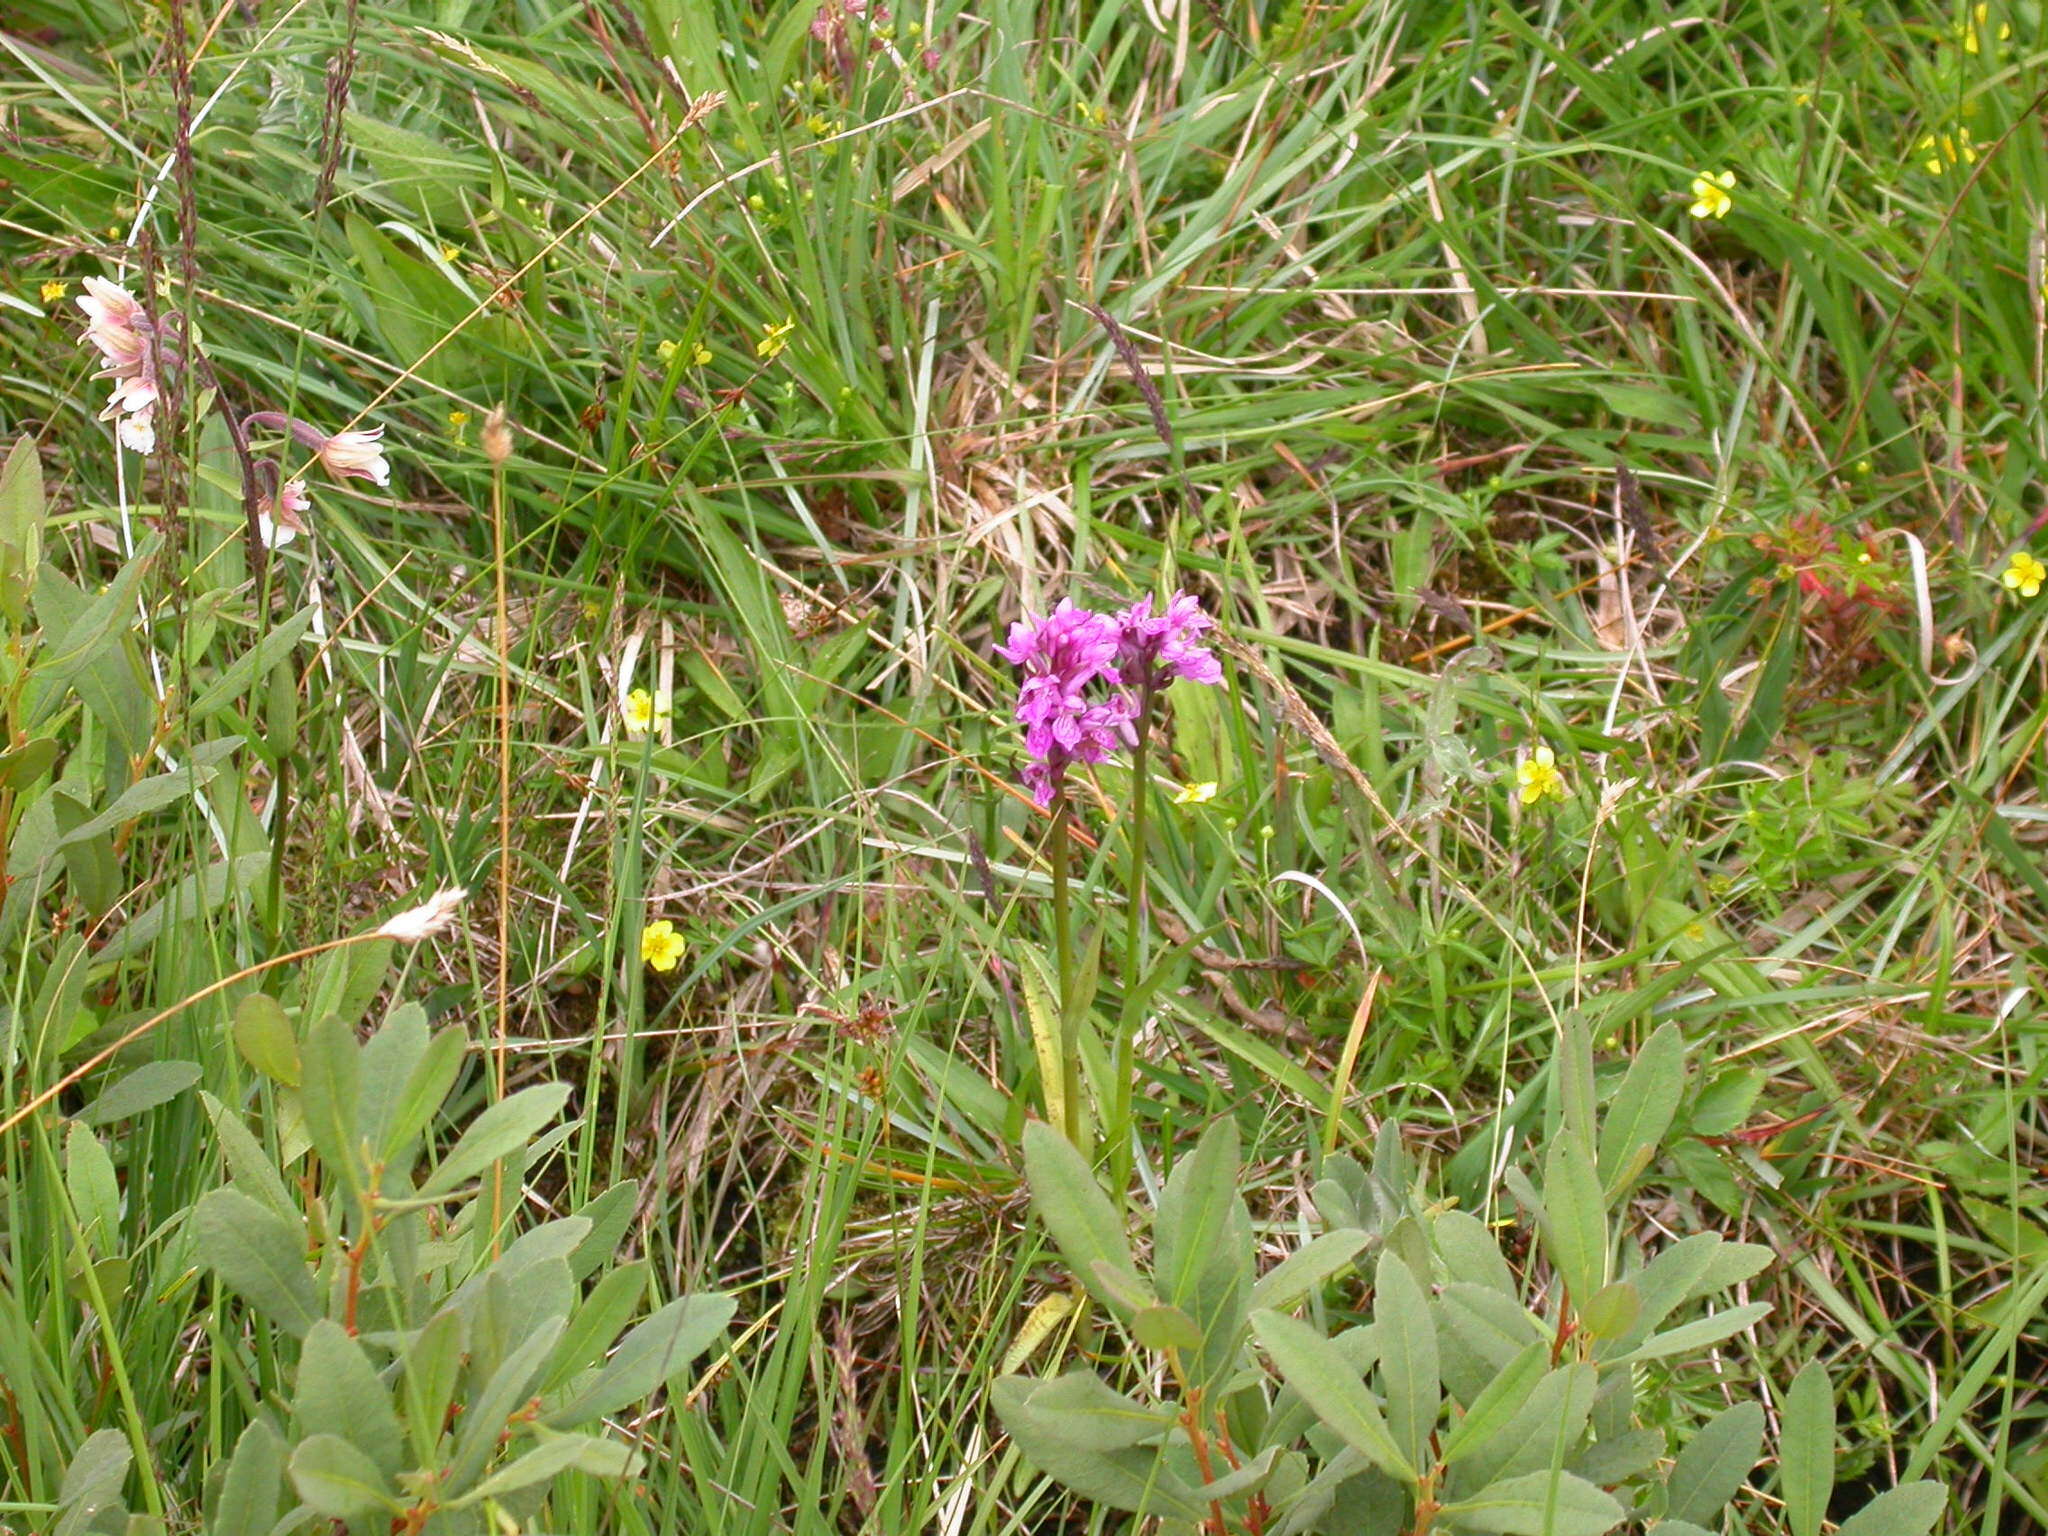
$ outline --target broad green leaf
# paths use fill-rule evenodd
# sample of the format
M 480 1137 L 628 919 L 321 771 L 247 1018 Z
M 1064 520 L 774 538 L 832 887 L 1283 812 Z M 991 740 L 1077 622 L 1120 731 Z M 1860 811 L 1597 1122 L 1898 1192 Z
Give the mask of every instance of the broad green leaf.
M 89 1127 L 74 1121 L 67 1130 L 64 1149 L 65 1185 L 88 1252 L 102 1255 L 117 1252 L 120 1227 L 121 1199 L 117 1175 L 110 1155 Z
M 481 1391 L 465 1402 L 457 1433 L 453 1457 L 446 1468 L 442 1485 L 451 1499 L 464 1493 L 482 1476 L 507 1428 L 511 1415 L 524 1405 L 563 1329 L 563 1319 L 557 1317 L 541 1325 L 496 1367 Z
M 1217 1261 L 1219 1245 L 1227 1229 L 1230 1209 L 1239 1199 L 1236 1181 L 1239 1145 L 1234 1120 L 1224 1115 L 1210 1124 L 1193 1149 L 1176 1163 L 1161 1193 L 1155 1221 L 1153 1282 L 1164 1302 L 1184 1308 L 1193 1306 L 1202 1273 Z
M 1611 1487 L 1641 1474 L 1656 1466 L 1665 1455 L 1666 1439 L 1663 1430 L 1637 1426 L 1611 1435 L 1604 1433 L 1568 1462 L 1567 1469 L 1598 1486 Z M 1602 1400 L 1596 1400 L 1596 1413 L 1602 1405 Z
M 724 1331 L 736 1308 L 735 1297 L 719 1294 L 684 1296 L 666 1304 L 629 1332 L 593 1381 L 571 1402 L 547 1416 L 550 1424 L 559 1427 L 575 1425 L 638 1403 L 709 1348 Z
M 16 440 L 0 468 L 0 615 L 17 629 L 25 626 L 28 618 L 27 596 L 41 558 L 43 528 L 46 512 L 46 499 L 36 439 L 25 434 Z
M 1794 1378 L 1781 1404 L 1779 1450 L 1779 1489 L 1792 1536 L 1818 1536 L 1833 1491 L 1835 1467 L 1835 1405 L 1826 1367 L 1817 1359 L 1809 1361 Z
M 1379 1406 L 1358 1375 L 1329 1340 L 1304 1323 L 1275 1312 L 1261 1310 L 1251 1318 L 1253 1333 L 1288 1383 L 1312 1407 L 1324 1425 L 1388 1475 L 1412 1488 L 1417 1482 L 1417 1471 L 1390 1433 Z
M 142 1065 L 120 1078 L 80 1111 L 77 1118 L 89 1125 L 98 1125 L 132 1117 L 164 1103 L 197 1083 L 203 1074 L 197 1062 L 165 1060 Z
M 1667 1512 L 1670 1518 L 1718 1529 L 1722 1511 L 1759 1460 L 1765 1425 L 1765 1412 L 1759 1403 L 1747 1402 L 1728 1407 L 1700 1427 L 1680 1454 L 1667 1479 Z
M 460 1508 L 486 1498 L 497 1498 L 550 1479 L 570 1468 L 607 1479 L 627 1476 L 637 1460 L 636 1452 L 622 1442 L 592 1436 L 571 1434 L 544 1441 L 493 1474 L 453 1505 Z
M 301 1065 L 297 1040 L 282 1006 L 266 993 L 257 992 L 243 998 L 236 1007 L 232 1027 L 232 1036 L 237 1049 L 252 1068 L 272 1082 L 295 1088 L 301 1084 Z
M 1548 1340 L 1543 1326 L 1516 1301 L 1488 1287 L 1455 1280 L 1443 1288 L 1440 1303 L 1446 1314 L 1446 1325 L 1456 1330 L 1462 1342 L 1496 1369 L 1506 1368 L 1533 1340 Z
M 242 653 L 197 694 L 185 713 L 189 723 L 200 723 L 241 700 L 259 679 L 268 675 L 285 659 L 305 634 L 315 615 L 310 607 L 277 622 L 257 643 Z
M 1204 1335 L 1195 1320 L 1179 1307 L 1164 1302 L 1137 1309 L 1130 1320 L 1131 1337 L 1143 1348 L 1161 1352 L 1172 1350 L 1184 1353 L 1200 1349 Z
M 1481 1220 L 1462 1210 L 1450 1210 L 1439 1213 L 1430 1227 L 1430 1235 L 1448 1275 L 1464 1283 L 1488 1286 L 1511 1300 L 1519 1298 L 1519 1286 L 1500 1249 L 1498 1240 Z
M 1674 1023 L 1666 1022 L 1651 1035 L 1631 1064 L 1603 1120 L 1599 1134 L 1598 1174 L 1609 1202 L 1619 1199 L 1628 1183 L 1660 1145 L 1678 1110 L 1685 1084 L 1685 1046 L 1682 1033 Z
M 416 1465 L 432 1465 L 463 1365 L 464 1328 L 462 1315 L 451 1307 L 444 1307 L 420 1330 L 404 1353 L 400 1385 L 406 1410 L 405 1425 Z
M 291 1336 L 303 1338 L 322 1312 L 305 1259 L 305 1230 L 232 1187 L 209 1191 L 198 1203 L 194 1212 L 200 1258 L 220 1279 Z
M 991 1392 L 991 1403 L 1023 1459 L 1082 1496 L 1111 1507 L 1191 1523 L 1204 1519 L 1208 1510 L 1194 1489 L 1169 1469 L 1157 1449 L 1144 1443 L 1170 1431 L 1175 1417 L 1169 1410 L 1149 1409 L 1113 1391 L 1090 1372 L 1076 1371 L 1048 1381 L 1018 1376 L 999 1377 Z
M 485 1171 L 490 1165 L 526 1148 L 529 1141 L 558 1115 L 573 1086 L 565 1082 L 554 1082 L 523 1089 L 490 1106 L 474 1119 L 453 1148 L 420 1189 L 423 1195 L 446 1194 Z
M 1054 990 L 1038 957 L 1026 949 L 1017 968 L 1040 1081 L 1041 1095 L 1048 1127 L 1063 1127 L 1068 1121 L 1066 1056 L 1061 1019 Z
M 1122 1301 L 1102 1288 L 1094 1267 L 1101 1260 L 1125 1270 L 1136 1269 L 1122 1218 L 1108 1200 L 1088 1163 L 1054 1126 L 1040 1122 L 1026 1124 L 1022 1138 L 1025 1172 L 1034 1208 L 1077 1278 L 1111 1310 L 1129 1315 Z
M 100 1510 L 119 1505 L 121 1490 L 132 1460 L 132 1451 L 126 1437 L 117 1430 L 106 1429 L 94 1432 L 80 1446 L 64 1476 L 57 1499 L 62 1514 L 50 1527 L 53 1536 L 77 1536 L 91 1526 Z
M 1306 1243 L 1256 1281 L 1250 1293 L 1250 1306 L 1261 1309 L 1283 1310 L 1348 1267 L 1353 1259 L 1371 1240 L 1367 1233 L 1354 1229 L 1326 1232 Z
M 267 1151 L 234 1113 L 210 1094 L 201 1091 L 199 1099 L 220 1145 L 230 1178 L 246 1193 L 253 1193 L 274 1212 L 289 1221 L 297 1219 L 297 1209 Z
M 624 1179 L 612 1185 L 573 1212 L 591 1223 L 590 1232 L 568 1257 L 572 1275 L 580 1282 L 616 1257 L 624 1237 L 633 1221 L 639 1190 L 638 1180 Z
M 580 1372 L 602 1359 L 648 1293 L 649 1265 L 643 1260 L 623 1264 L 606 1272 L 572 1314 L 539 1390 L 545 1395 L 560 1388 Z
M 1574 1454 L 1584 1434 L 1599 1386 L 1598 1374 L 1591 1364 L 1579 1362 L 1549 1370 L 1536 1382 L 1502 1428 L 1466 1456 L 1469 1477 L 1465 1486 L 1488 1484 L 1560 1465 Z
M 266 1417 L 258 1415 L 244 1428 L 233 1449 L 207 1529 L 209 1536 L 268 1536 L 274 1526 L 286 1467 L 286 1445 Z
M 1441 1515 L 1458 1528 L 1503 1536 L 1601 1536 L 1624 1519 L 1624 1508 L 1607 1493 L 1570 1473 L 1539 1471 L 1499 1480 L 1472 1497 L 1445 1506 Z
M 402 1431 L 387 1390 L 360 1344 L 336 1323 L 322 1317 L 307 1332 L 299 1367 L 294 1414 L 302 1430 L 326 1429 L 337 1432 L 365 1454 L 383 1477 L 389 1478 L 399 1470 L 404 1452 Z
M 1645 1361 L 1703 1348 L 1729 1337 L 1769 1314 L 1769 1303 L 1759 1302 L 1722 1310 L 1651 1337 L 1635 1349 L 1609 1363 L 1615 1365 Z
M 1878 1496 L 1867 1503 L 1838 1528 L 1837 1536 L 1927 1536 L 1940 1518 L 1948 1502 L 1948 1493 L 1940 1484 L 1930 1481 L 1918 1481 L 1901 1485 Z
M 1442 1460 L 1452 1466 L 1471 1454 L 1484 1452 L 1495 1435 L 1506 1427 L 1546 1372 L 1550 1346 L 1540 1341 L 1531 1342 L 1507 1367 L 1497 1373 L 1457 1421 L 1443 1445 Z
M 398 1110 L 413 1072 L 430 1047 L 425 1010 L 415 1002 L 406 1002 L 392 1009 L 379 1028 L 361 1043 L 358 1053 L 358 1090 L 356 1131 L 372 1162 L 384 1160 L 381 1151 L 388 1126 Z
M 1575 1009 L 1567 1011 L 1560 1021 L 1558 1048 L 1554 1066 L 1559 1093 L 1563 1134 L 1575 1142 L 1589 1159 L 1595 1147 L 1596 1115 L 1595 1084 L 1590 1037 L 1584 1014 Z
M 1548 1255 L 1564 1280 L 1574 1309 L 1584 1304 L 1607 1282 L 1608 1244 L 1605 1199 L 1591 1155 L 1570 1136 L 1562 1136 L 1552 1143 L 1545 1160 L 1542 1231 Z
M 353 1026 L 337 1014 L 320 1018 L 308 1032 L 301 1051 L 300 1099 L 307 1132 L 321 1158 L 350 1191 L 360 1191 L 368 1179 L 358 1135 L 360 1059 Z
M 434 1035 L 414 1065 L 384 1123 L 377 1150 L 379 1156 L 389 1162 L 408 1149 L 427 1128 L 453 1088 L 462 1068 L 467 1038 L 460 1026 L 449 1026 Z
M 1380 1369 L 1385 1392 L 1387 1429 L 1409 1465 L 1422 1468 L 1430 1463 L 1430 1444 L 1442 1403 L 1436 1327 L 1430 1305 L 1406 1261 L 1389 1248 L 1382 1251 L 1376 1269 L 1374 1317 L 1380 1348 Z
M 353 1520 L 384 1510 L 396 1513 L 401 1507 L 381 1473 L 362 1451 L 348 1441 L 330 1433 L 316 1433 L 300 1441 L 289 1459 L 290 1478 L 301 1499 L 323 1516 L 337 1520 Z
M 1641 1296 L 1631 1281 L 1621 1280 L 1607 1284 L 1579 1309 L 1578 1320 L 1581 1331 L 1588 1337 L 1598 1341 L 1608 1341 L 1626 1337 L 1634 1327 L 1641 1312 Z

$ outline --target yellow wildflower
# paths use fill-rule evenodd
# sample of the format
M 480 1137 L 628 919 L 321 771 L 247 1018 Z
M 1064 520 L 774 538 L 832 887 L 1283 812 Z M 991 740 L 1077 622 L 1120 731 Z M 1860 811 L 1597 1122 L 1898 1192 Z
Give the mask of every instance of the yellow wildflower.
M 1959 29 L 1963 48 L 1966 54 L 1976 55 L 1981 52 L 1980 28 L 1989 28 L 1989 3 L 1980 3 L 1975 6 L 1970 20 L 1960 25 Z M 2012 35 L 2012 28 L 2009 22 L 2001 21 L 1994 35 L 1998 42 L 2009 40 Z
M 40 284 L 40 298 L 45 305 L 55 304 L 62 300 L 68 291 L 68 282 L 61 280 L 46 280 Z
M 675 970 L 685 954 L 686 944 L 671 920 L 663 919 L 647 925 L 641 933 L 641 956 L 644 964 L 659 972 L 667 973 Z
M 1695 219 L 1724 219 L 1733 204 L 1731 193 L 1737 182 L 1734 171 L 1725 170 L 1718 172 L 1708 172 L 1695 176 L 1690 184 L 1694 200 L 1689 211 Z
M 1917 149 L 1923 157 L 1923 164 L 1930 174 L 1939 175 L 1949 168 L 1959 164 L 1974 165 L 1977 159 L 1977 152 L 1968 128 L 1959 128 L 1955 132 L 1929 133 L 1918 140 Z
M 1215 798 L 1219 787 L 1216 781 L 1189 782 L 1182 786 L 1173 797 L 1173 803 L 1177 805 L 1197 805 L 1207 803 Z
M 450 243 L 440 243 L 439 248 L 439 253 L 443 261 L 452 265 L 462 253 L 460 246 Z
M 1539 745 L 1519 762 L 1517 769 L 1518 799 L 1523 806 L 1532 805 L 1545 797 L 1561 800 L 1565 797 L 1566 791 L 1563 775 L 1557 767 L 1553 750 L 1548 745 Z
M 657 699 L 645 689 L 633 689 L 627 694 L 621 709 L 623 724 L 628 735 L 635 738 L 644 735 L 658 722 L 665 719 L 668 713 L 668 701 L 665 697 Z
M 713 352 L 699 342 L 695 348 L 693 359 L 694 365 L 700 367 L 710 364 L 713 360 Z
M 764 360 L 770 360 L 780 355 L 786 347 L 788 335 L 793 331 L 795 323 L 793 317 L 787 317 L 779 324 L 764 325 L 762 338 L 756 344 L 756 355 Z
M 680 344 L 673 340 L 663 340 L 658 345 L 656 350 L 658 359 L 664 363 L 670 362 L 676 355 L 680 349 Z
M 2048 578 L 2048 566 L 2027 550 L 2013 552 L 2009 565 L 2000 578 L 2003 586 L 2026 598 L 2033 598 L 2039 594 Z

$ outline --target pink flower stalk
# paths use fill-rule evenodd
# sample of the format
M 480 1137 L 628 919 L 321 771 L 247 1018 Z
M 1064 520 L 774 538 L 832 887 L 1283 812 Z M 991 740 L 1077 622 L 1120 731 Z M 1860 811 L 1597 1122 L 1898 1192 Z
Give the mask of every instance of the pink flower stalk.
M 389 485 L 390 467 L 379 444 L 385 428 L 379 427 L 363 431 L 342 431 L 326 438 L 315 450 L 328 473 L 337 478 L 367 478 L 382 488 Z
M 997 654 L 1025 671 L 1014 717 L 1026 727 L 1025 746 L 1031 760 L 1022 774 L 1040 806 L 1050 806 L 1060 793 L 1067 767 L 1074 762 L 1101 763 L 1120 745 L 1134 741 L 1132 701 L 1120 688 L 1114 661 L 1119 641 L 1117 622 L 1066 600 L 1043 620 L 1013 624 L 1007 644 L 996 647 Z M 1116 690 L 1107 698 L 1089 696 L 1098 680 Z
M 139 301 L 123 287 L 98 277 L 86 277 L 77 304 L 89 319 L 84 340 L 98 351 L 106 366 L 95 376 L 114 380 L 111 396 L 99 419 L 117 419 L 117 438 L 132 451 L 147 455 L 156 447 L 153 412 L 160 398 L 153 328 Z
M 1114 664 L 1126 685 L 1155 691 L 1178 679 L 1211 686 L 1222 681 L 1221 665 L 1200 639 L 1215 624 L 1214 619 L 1202 611 L 1198 597 L 1178 592 L 1156 616 L 1149 596 L 1139 599 L 1117 617 L 1120 637 Z

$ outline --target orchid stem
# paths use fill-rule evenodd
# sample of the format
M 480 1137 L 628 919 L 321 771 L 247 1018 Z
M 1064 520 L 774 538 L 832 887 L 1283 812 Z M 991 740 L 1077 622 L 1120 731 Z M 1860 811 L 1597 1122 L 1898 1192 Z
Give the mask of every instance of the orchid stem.
M 1076 1148 L 1081 1149 L 1082 1123 L 1080 1099 L 1079 1022 L 1074 1009 L 1074 961 L 1071 938 L 1069 858 L 1070 846 L 1068 802 L 1063 790 L 1055 796 L 1049 849 L 1052 868 L 1055 959 L 1058 976 L 1058 1003 L 1060 1019 L 1064 1133 Z
M 1145 910 L 1147 898 L 1146 817 L 1149 798 L 1148 768 L 1149 724 L 1155 690 L 1148 678 L 1140 690 L 1132 758 L 1132 795 L 1129 826 L 1123 1004 L 1117 1030 L 1113 1070 L 1112 1108 L 1106 1133 L 1110 1144 L 1110 1183 L 1120 1204 L 1127 1199 L 1132 1165 L 1132 1125 L 1135 1065 L 1135 1040 L 1143 1013 L 1138 1001 L 1145 972 Z

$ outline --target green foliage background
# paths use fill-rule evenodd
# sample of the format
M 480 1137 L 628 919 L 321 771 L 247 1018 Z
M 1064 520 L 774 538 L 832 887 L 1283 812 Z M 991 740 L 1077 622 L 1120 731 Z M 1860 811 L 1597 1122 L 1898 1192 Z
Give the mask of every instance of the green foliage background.
M 1291 1232 L 1320 1159 L 1401 1123 L 1439 1198 L 1504 1219 L 1503 1168 L 1539 1165 L 1554 1133 L 1556 1016 L 1585 1018 L 1606 1091 L 1665 1020 L 1693 1051 L 1698 1086 L 1628 1211 L 1629 1245 L 1714 1229 L 1780 1255 L 1751 1289 L 1774 1310 L 1677 1387 L 1691 1410 L 1777 1395 L 1815 1357 L 1835 1374 L 1844 1513 L 1897 1479 L 1942 1480 L 1954 1530 L 2048 1525 L 2041 1286 L 2044 614 L 1997 579 L 2043 515 L 2048 46 L 2037 1 L 1939 8 L 1727 0 L 1678 11 L 1629 5 L 946 3 L 864 17 L 798 4 L 17 0 L 0 29 L 0 427 L 33 442 L 51 509 L 6 617 L 6 1114 L 144 1017 L 248 965 L 367 926 L 439 883 L 475 888 L 461 933 L 372 980 L 313 964 L 274 980 L 295 1016 L 412 1000 L 482 1040 L 432 1133 L 443 1148 L 508 1083 L 569 1082 L 571 1130 L 528 1175 L 529 1215 L 566 1214 L 628 1176 L 646 1187 L 622 1244 L 663 1293 L 733 1291 L 741 1346 L 697 1395 L 656 1405 L 635 1494 L 570 1479 L 550 1529 L 990 1532 L 1121 1521 L 1023 1470 L 985 1400 L 1020 1323 L 1065 1276 L 1028 1220 L 1017 1147 L 1040 1091 L 1013 945 L 1042 931 L 1041 824 L 1010 788 L 1019 751 L 991 641 L 1022 609 L 1186 585 L 1230 634 L 1227 689 L 1177 701 L 1163 784 L 1216 781 L 1216 799 L 1159 815 L 1136 1161 L 1159 1170 L 1220 1115 L 1237 1121 L 1252 1219 Z M 199 1094 L 270 1117 L 275 1086 L 233 1043 L 234 991 L 188 1009 L 0 1141 L 0 1523 L 38 1529 L 89 1434 L 113 1426 L 154 1450 L 172 1523 L 190 1520 L 245 1416 L 207 1362 L 233 1311 L 180 1255 L 181 1219 L 225 1174 Z M 183 316 L 236 406 L 386 427 L 392 487 L 314 485 L 313 533 L 250 582 L 231 446 L 190 389 L 161 464 L 115 453 L 68 290 L 117 274 Z M 134 1070 L 177 1061 L 200 1075 L 101 1124 L 109 1170 L 68 1177 L 66 1126 Z M 1119 770 L 1102 773 L 1085 889 L 1107 916 L 1122 890 Z M 520 431 L 503 483 L 508 613 L 496 612 L 493 484 L 477 432 L 501 400 Z M 1512 805 L 1515 761 L 1540 740 L 1555 748 L 1570 792 L 1554 809 Z M 512 680 L 510 845 L 500 850 L 498 655 Z M 641 927 L 666 917 L 691 943 L 673 975 L 639 964 Z M 1743 1524 L 1775 1529 L 1783 1491 L 1767 1463 L 1733 1506 Z M 667 696 L 665 728 L 628 741 L 618 703 L 630 686 Z M 1725 219 L 1689 216 L 1694 176 L 1737 173 Z

